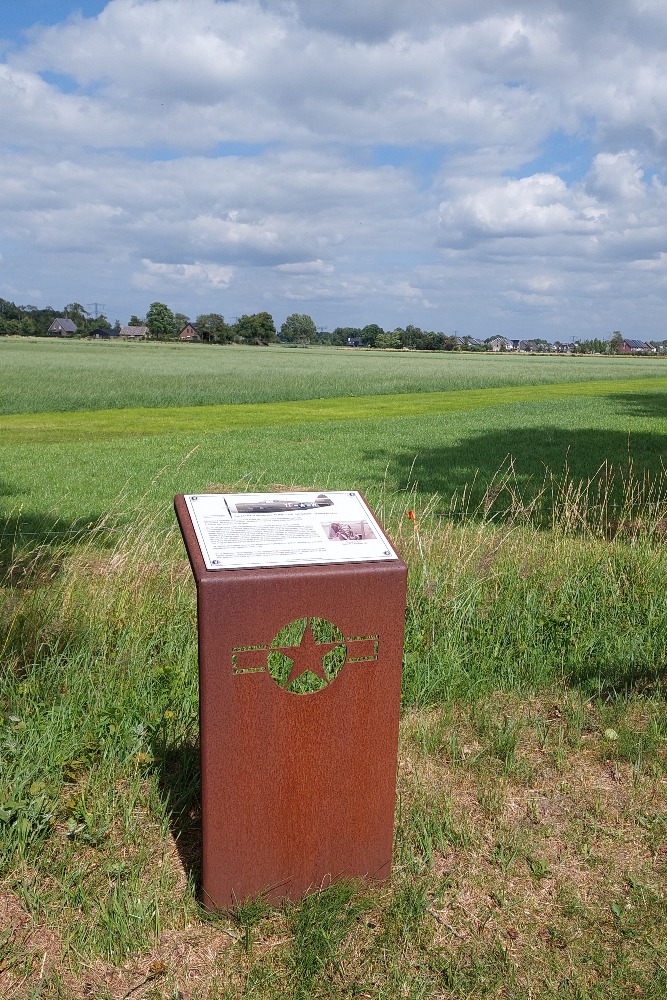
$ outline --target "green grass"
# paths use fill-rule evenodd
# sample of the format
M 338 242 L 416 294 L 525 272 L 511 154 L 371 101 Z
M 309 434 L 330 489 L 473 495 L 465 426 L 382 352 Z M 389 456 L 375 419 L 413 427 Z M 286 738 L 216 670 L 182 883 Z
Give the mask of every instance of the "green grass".
M 10 443 L 4 423 L 0 448 L 0 514 L 9 519 L 7 531 L 13 534 L 17 519 L 22 533 L 37 538 L 57 525 L 66 532 L 72 524 L 95 524 L 109 513 L 121 493 L 126 518 L 142 509 L 146 492 L 162 500 L 165 525 L 171 518 L 171 498 L 177 492 L 198 492 L 214 482 L 262 487 L 283 483 L 312 488 L 361 488 L 375 503 L 382 491 L 414 488 L 425 498 L 438 496 L 438 508 L 459 517 L 474 513 L 491 482 L 502 492 L 498 504 L 514 502 L 507 488 L 503 490 L 497 472 L 512 461 L 514 488 L 527 498 L 540 494 L 547 471 L 571 484 L 595 480 L 617 502 L 625 477 L 662 476 L 666 423 L 662 409 L 667 398 L 665 391 L 646 394 L 635 392 L 487 406 L 468 410 L 362 420 L 324 420 L 278 426 L 216 427 L 205 421 L 206 409 L 194 413 L 196 430 L 148 435 L 130 434 L 101 440 L 92 435 L 86 440 Z M 545 508 L 562 503 L 563 497 L 550 491 L 541 497 Z
M 242 997 L 579 998 L 664 997 L 667 987 L 665 944 L 667 849 L 667 601 L 667 483 L 663 468 L 667 393 L 660 363 L 576 359 L 440 358 L 336 352 L 64 344 L 35 345 L 35 372 L 46 357 L 63 364 L 36 403 L 27 378 L 26 407 L 80 393 L 83 412 L 5 415 L 0 426 L 0 995 L 51 998 L 233 998 Z M 232 914 L 206 915 L 197 902 L 200 853 L 195 591 L 171 508 L 172 495 L 216 484 L 250 489 L 274 484 L 363 489 L 409 566 L 394 874 L 385 887 L 343 883 L 278 909 L 247 899 Z M 232 405 L 99 411 L 102 384 L 75 367 L 105 358 L 118 397 L 105 406 L 126 406 L 145 375 L 156 380 L 142 407 L 179 390 L 184 404 L 206 365 L 235 354 L 275 400 L 251 408 L 235 395 Z M 274 365 L 313 365 L 312 384 L 331 388 L 325 400 L 294 399 L 296 382 Z M 416 395 L 410 379 L 454 378 L 459 380 Z M 325 372 L 336 357 L 355 358 L 344 374 Z M 415 510 L 421 547 L 406 512 Z M 175 363 L 188 369 L 177 387 Z
M 222 429 L 228 432 L 253 428 L 279 427 L 332 420 L 351 422 L 467 412 L 483 408 L 546 401 L 560 403 L 579 398 L 604 397 L 641 397 L 650 390 L 651 396 L 667 399 L 667 376 L 647 381 L 640 379 L 601 380 L 477 389 L 453 389 L 447 392 L 407 393 L 283 402 L 163 408 L 121 409 L 46 413 L 12 414 L 0 419 L 0 428 L 5 444 L 46 444 L 185 433 L 206 433 Z
M 104 550 L 88 535 L 78 547 L 44 553 L 1 592 L 0 718 L 0 904 L 11 913 L 0 966 L 0 990 L 25 982 L 48 997 L 108 997 L 140 987 L 151 996 L 231 997 L 492 996 L 508 985 L 516 996 L 624 996 L 637 987 L 657 997 L 663 984 L 665 897 L 667 718 L 664 697 L 667 633 L 665 602 L 656 600 L 667 570 L 667 553 L 649 537 L 571 537 L 566 517 L 548 533 L 535 533 L 527 523 L 454 525 L 419 511 L 427 576 L 401 496 L 384 498 L 383 519 L 411 566 L 394 877 L 383 889 L 344 884 L 278 909 L 248 900 L 233 914 L 211 918 L 200 911 L 196 898 L 199 848 L 195 594 L 176 528 L 156 535 L 152 511 Z
M 0 413 L 23 413 L 60 411 L 195 406 L 427 392 L 597 380 L 664 377 L 666 370 L 664 359 L 478 355 L 458 353 L 392 352 L 324 348 L 311 349 L 218 347 L 208 345 L 95 343 L 0 337 Z

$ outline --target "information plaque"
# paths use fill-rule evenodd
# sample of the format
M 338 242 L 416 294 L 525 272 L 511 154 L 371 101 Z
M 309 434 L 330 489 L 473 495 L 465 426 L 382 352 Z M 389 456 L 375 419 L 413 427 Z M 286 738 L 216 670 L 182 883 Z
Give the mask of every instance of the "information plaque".
M 398 558 L 361 494 L 356 491 L 329 491 L 318 493 L 310 492 L 186 495 L 185 499 L 207 569 L 211 570 L 394 560 Z
M 208 909 L 228 909 L 260 894 L 265 900 L 298 899 L 339 879 L 385 880 L 391 870 L 407 569 L 358 491 L 317 493 L 195 494 L 175 497 L 175 508 L 197 587 L 199 666 L 202 853 L 202 901 Z

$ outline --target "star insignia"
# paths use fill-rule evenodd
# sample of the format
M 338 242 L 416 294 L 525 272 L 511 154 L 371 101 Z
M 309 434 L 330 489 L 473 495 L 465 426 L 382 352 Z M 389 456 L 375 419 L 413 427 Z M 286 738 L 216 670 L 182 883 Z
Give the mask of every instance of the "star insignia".
M 319 642 L 314 637 L 310 621 L 308 622 L 301 641 L 297 646 L 286 646 L 272 647 L 277 651 L 288 657 L 292 662 L 291 672 L 285 685 L 286 689 L 305 672 L 310 671 L 318 677 L 326 684 L 329 680 L 324 669 L 323 658 L 326 653 L 344 644 L 340 641 L 328 642 Z

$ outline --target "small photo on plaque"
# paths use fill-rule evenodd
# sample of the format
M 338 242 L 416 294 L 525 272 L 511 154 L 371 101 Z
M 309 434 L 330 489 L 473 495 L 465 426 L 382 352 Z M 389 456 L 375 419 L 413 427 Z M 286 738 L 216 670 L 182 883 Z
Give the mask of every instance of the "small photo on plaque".
M 365 521 L 356 521 L 358 522 L 347 523 L 333 522 L 324 526 L 330 540 L 343 542 L 352 541 L 365 541 L 376 537 L 369 524 Z

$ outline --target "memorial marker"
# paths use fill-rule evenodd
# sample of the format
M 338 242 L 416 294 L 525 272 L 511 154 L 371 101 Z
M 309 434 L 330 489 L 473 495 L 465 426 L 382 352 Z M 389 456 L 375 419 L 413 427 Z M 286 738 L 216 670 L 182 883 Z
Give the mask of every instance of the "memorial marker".
M 202 800 L 202 898 L 208 908 L 227 908 L 262 893 L 269 899 L 296 898 L 340 878 L 386 879 L 391 868 L 406 579 L 407 571 L 362 496 L 356 491 L 327 491 L 322 493 L 202 494 L 175 497 L 175 507 L 197 586 L 198 604 Z

